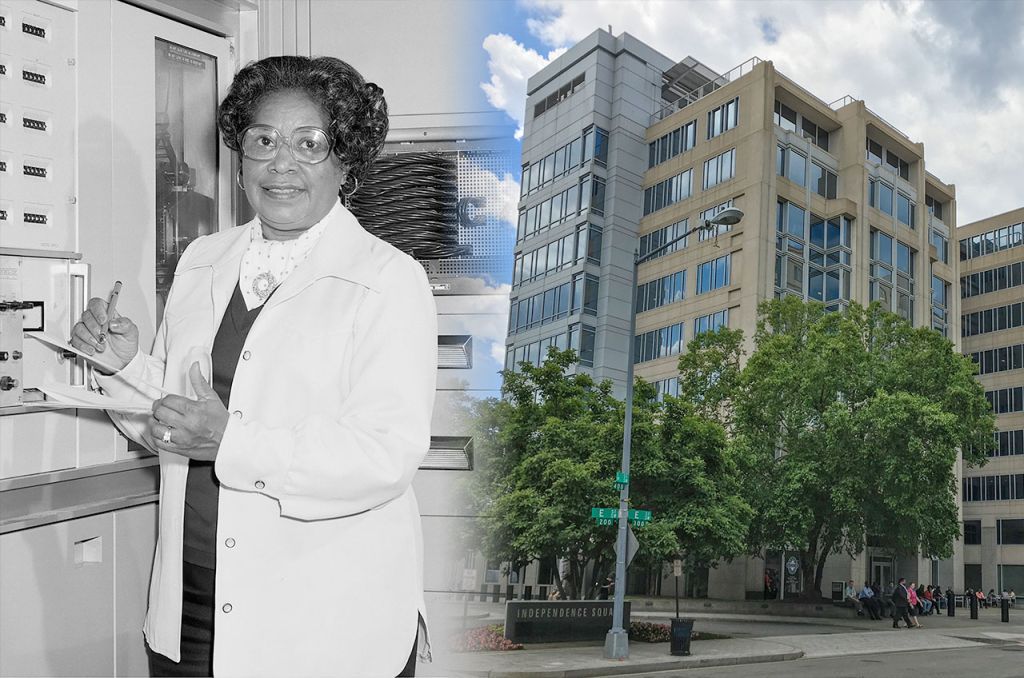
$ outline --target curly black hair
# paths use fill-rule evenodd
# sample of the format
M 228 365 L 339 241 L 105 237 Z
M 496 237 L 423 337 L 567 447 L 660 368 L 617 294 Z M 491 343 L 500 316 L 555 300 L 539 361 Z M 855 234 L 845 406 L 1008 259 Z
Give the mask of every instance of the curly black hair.
M 374 160 L 383 148 L 389 126 L 387 105 L 380 87 L 367 81 L 348 63 L 333 57 L 275 56 L 250 63 L 238 72 L 218 111 L 218 125 L 226 147 L 240 153 L 240 134 L 252 123 L 255 113 L 265 98 L 273 93 L 290 90 L 303 93 L 320 108 L 325 119 L 329 121 L 327 132 L 332 142 L 332 151 L 348 169 L 345 182 L 339 189 L 340 196 L 351 195 L 364 180 Z

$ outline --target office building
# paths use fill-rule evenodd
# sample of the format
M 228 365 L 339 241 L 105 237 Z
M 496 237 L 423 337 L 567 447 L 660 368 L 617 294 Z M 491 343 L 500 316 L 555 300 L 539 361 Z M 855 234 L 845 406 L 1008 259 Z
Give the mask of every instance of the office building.
M 962 351 L 978 364 L 979 377 L 996 417 L 995 443 L 989 454 L 989 464 L 965 471 L 962 485 L 964 585 L 975 589 L 1003 591 L 1012 588 L 1019 594 L 1024 590 L 1024 317 L 1024 207 L 959 227 L 955 233 L 959 241 Z
M 917 326 L 930 326 L 959 343 L 959 297 L 951 292 L 959 264 L 948 248 L 956 213 L 955 188 L 926 171 L 924 147 L 849 95 L 829 104 L 774 68 L 773 63 L 754 58 L 721 75 L 690 56 L 676 63 L 625 33 L 617 37 L 599 29 L 529 79 L 522 184 L 506 366 L 543 359 L 547 345 L 572 346 L 581 354 L 579 369 L 613 381 L 621 398 L 627 357 L 635 359 L 636 375 L 656 384 L 660 394 L 677 392 L 677 358 L 695 334 L 725 325 L 753 337 L 759 301 L 785 295 L 820 301 L 833 310 L 878 300 Z M 925 583 L 960 584 L 959 553 L 948 561 L 898 558 L 869 546 L 858 558 L 832 557 L 826 566 L 822 592 L 847 579 L 889 581 L 899 576 Z M 686 593 L 721 598 L 760 597 L 765 567 L 782 572 L 790 554 L 773 553 L 766 559 L 741 559 L 689 579 Z M 739 224 L 696 234 L 639 267 L 636 336 L 628 337 L 633 252 L 649 253 L 729 206 L 746 214 Z M 793 573 L 783 594 L 799 592 L 799 577 Z

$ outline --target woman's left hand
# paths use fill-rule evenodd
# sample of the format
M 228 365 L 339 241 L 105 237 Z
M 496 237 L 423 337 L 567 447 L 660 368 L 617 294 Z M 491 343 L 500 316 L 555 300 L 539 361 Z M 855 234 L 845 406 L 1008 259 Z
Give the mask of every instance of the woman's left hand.
M 199 399 L 193 400 L 179 395 L 169 395 L 153 402 L 153 413 L 149 419 L 148 430 L 150 441 L 157 450 L 171 452 L 202 461 L 215 461 L 229 418 L 229 413 L 210 384 L 202 375 L 197 361 L 190 366 L 189 377 Z

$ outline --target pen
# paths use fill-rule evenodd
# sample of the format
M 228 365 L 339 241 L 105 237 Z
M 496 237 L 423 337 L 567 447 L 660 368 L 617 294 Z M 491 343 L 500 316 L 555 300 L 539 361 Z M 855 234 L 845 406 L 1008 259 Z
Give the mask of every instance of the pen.
M 106 311 L 106 320 L 102 326 L 99 338 L 101 342 L 105 341 L 111 318 L 116 308 L 116 304 L 123 284 L 118 279 L 115 283 L 108 299 L 108 303 Z

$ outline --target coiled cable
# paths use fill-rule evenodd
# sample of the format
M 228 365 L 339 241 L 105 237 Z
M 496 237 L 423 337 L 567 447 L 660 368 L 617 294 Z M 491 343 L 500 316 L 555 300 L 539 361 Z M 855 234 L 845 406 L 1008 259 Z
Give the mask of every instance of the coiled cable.
M 443 155 L 430 153 L 406 153 L 381 156 L 374 162 L 364 183 L 351 198 L 351 210 L 366 230 L 417 259 L 444 259 L 468 255 L 472 248 L 459 245 L 458 178 L 456 160 Z

